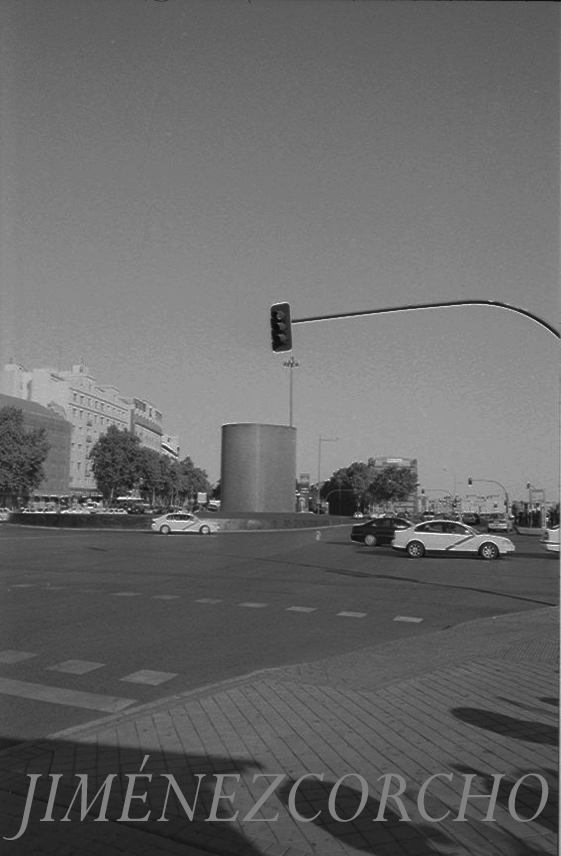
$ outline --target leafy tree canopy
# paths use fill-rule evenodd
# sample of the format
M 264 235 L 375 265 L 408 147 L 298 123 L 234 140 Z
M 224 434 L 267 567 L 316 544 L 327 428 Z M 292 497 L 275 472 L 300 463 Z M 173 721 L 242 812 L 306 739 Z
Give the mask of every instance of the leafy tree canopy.
M 46 438 L 45 428 L 25 430 L 22 410 L 13 406 L 0 408 L 0 492 L 14 504 L 27 501 L 29 497 L 44 479 L 44 463 L 50 448 Z
M 415 492 L 417 484 L 415 476 L 408 468 L 397 466 L 399 465 L 391 464 L 385 467 L 376 474 L 369 485 L 368 492 L 373 502 L 381 505 L 393 502 L 405 501 Z
M 98 439 L 89 456 L 92 462 L 92 469 L 98 488 L 106 500 L 112 501 L 119 493 L 132 490 L 141 475 L 141 469 L 140 440 L 129 431 L 119 429 L 115 426 L 110 426 L 107 432 Z

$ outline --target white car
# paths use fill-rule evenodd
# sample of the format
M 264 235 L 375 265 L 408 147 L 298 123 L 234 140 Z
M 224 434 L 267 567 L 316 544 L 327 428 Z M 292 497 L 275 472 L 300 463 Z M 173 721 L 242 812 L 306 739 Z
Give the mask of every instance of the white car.
M 559 553 L 559 526 L 544 529 L 543 533 L 540 539 L 540 544 L 542 548 L 549 552 L 555 552 Z
M 422 557 L 427 552 L 446 552 L 475 554 L 486 560 L 493 560 L 504 554 L 514 552 L 516 546 L 507 538 L 486 534 L 481 534 L 465 524 L 454 521 L 436 519 L 418 524 L 403 530 L 396 530 L 391 546 L 395 549 L 404 551 L 410 556 L 416 558 Z
M 494 531 L 504 531 L 508 532 L 514 530 L 514 525 L 512 520 L 504 515 L 498 514 L 492 514 L 488 520 L 487 528 L 489 532 Z
M 172 512 L 153 519 L 151 529 L 162 534 L 181 533 L 190 533 L 209 534 L 217 532 L 220 528 L 220 524 L 212 520 L 203 520 L 196 516 L 187 512 Z
M 0 521 L 4 522 L 8 521 L 9 517 L 11 513 L 11 509 L 10 509 L 6 507 L 1 507 L 0 510 Z

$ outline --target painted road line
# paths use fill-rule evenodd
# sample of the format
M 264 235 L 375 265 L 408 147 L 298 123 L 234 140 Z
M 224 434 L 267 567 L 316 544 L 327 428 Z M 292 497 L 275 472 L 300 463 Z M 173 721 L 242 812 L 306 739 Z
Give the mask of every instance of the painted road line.
M 367 613 L 355 612 L 346 611 L 342 611 L 342 612 L 337 613 L 338 616 L 347 617 L 361 618 L 366 617 Z
M 288 608 L 287 607 L 286 611 L 291 611 L 304 613 L 308 613 L 314 611 L 318 608 L 306 607 L 297 606 L 293 606 Z
M 393 621 L 397 621 L 415 623 L 419 623 L 423 621 L 423 619 L 421 618 L 409 616 L 398 616 L 393 619 Z
M 210 598 L 199 598 L 201 599 L 197 599 L 193 602 L 200 603 L 207 603 L 214 604 L 222 602 L 222 599 Z
M 139 592 L 121 591 L 123 592 L 112 592 L 113 596 L 118 596 L 129 597 L 140 596 L 141 593 Z
M 181 597 L 180 595 L 162 594 L 164 595 L 159 595 L 151 596 L 153 600 L 154 599 L 168 600 L 177 599 Z
M 35 584 L 23 583 L 21 584 L 13 584 L 10 586 L 9 587 L 13 588 L 20 587 L 24 588 L 25 587 L 34 587 Z
M 58 671 L 71 674 L 82 675 L 102 667 L 106 664 L 97 662 L 80 660 L 69 660 L 46 668 L 46 670 Z
M 256 608 L 263 608 L 268 606 L 268 604 L 266 603 L 252 602 L 242 602 L 244 603 L 240 603 L 237 605 L 243 607 Z
M 122 681 L 144 684 L 156 686 L 169 680 L 177 676 L 178 673 L 172 673 L 149 670 L 141 670 L 137 672 L 120 679 Z
M 136 703 L 134 699 L 95 694 L 15 680 L 0 678 L 0 694 L 2 694 L 67 706 L 89 709 L 109 713 L 116 713 Z
M 10 664 L 20 662 L 37 656 L 37 654 L 13 650 L 8 650 L 0 652 L 0 663 L 6 664 Z

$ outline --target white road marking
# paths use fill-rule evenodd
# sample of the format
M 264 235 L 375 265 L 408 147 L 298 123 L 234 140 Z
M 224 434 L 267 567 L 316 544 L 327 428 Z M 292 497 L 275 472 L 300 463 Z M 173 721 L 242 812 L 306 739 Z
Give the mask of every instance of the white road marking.
M 306 607 L 297 606 L 293 606 L 288 608 L 287 607 L 286 611 L 293 611 L 297 612 L 308 613 L 314 611 L 318 608 Z
M 8 650 L 0 652 L 0 663 L 10 664 L 23 661 L 37 656 L 36 654 L 32 653 L 25 652 L 13 650 Z
M 102 667 L 106 664 L 97 662 L 72 659 L 46 668 L 46 670 L 58 671 L 71 674 L 81 675 Z
M 421 618 L 409 616 L 398 616 L 393 619 L 393 621 L 397 621 L 415 623 L 419 623 L 423 621 L 423 619 Z
M 23 583 L 21 584 L 12 584 L 11 588 L 20 587 L 32 587 L 35 585 L 33 584 Z
M 136 592 L 125 591 L 121 592 L 112 592 L 113 596 L 118 596 L 129 597 L 140 596 L 141 592 Z
M 101 711 L 108 713 L 116 713 L 135 703 L 134 699 L 95 694 L 9 679 L 0 678 L 0 694 L 4 694 L 62 705 Z
M 214 604 L 222 602 L 221 599 L 209 598 L 199 598 L 201 599 L 196 599 L 195 602 L 200 603 L 207 603 Z
M 180 595 L 176 595 L 165 594 L 161 595 L 158 595 L 152 596 L 152 599 L 157 599 L 166 600 L 177 599 L 181 597 Z
M 122 681 L 145 684 L 155 686 L 165 682 L 177 676 L 177 673 L 171 673 L 159 671 L 147 670 L 141 670 L 132 674 L 120 679 Z
M 238 606 L 253 608 L 262 608 L 268 606 L 268 604 L 266 603 L 250 602 L 242 602 L 244 603 L 239 603 Z
M 361 618 L 366 616 L 367 614 L 368 613 L 354 612 L 347 611 L 343 611 L 336 614 L 339 616 Z

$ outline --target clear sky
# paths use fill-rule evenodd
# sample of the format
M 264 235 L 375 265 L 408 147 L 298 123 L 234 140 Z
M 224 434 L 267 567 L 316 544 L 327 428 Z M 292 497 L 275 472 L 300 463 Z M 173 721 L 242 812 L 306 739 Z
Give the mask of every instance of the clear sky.
M 288 299 L 295 318 L 366 310 L 419 302 L 493 298 L 527 309 L 556 326 L 559 315 L 559 6 L 552 2 L 367 2 L 342 0 L 5 0 L 1 3 L 2 79 L 0 354 L 32 368 L 45 365 L 66 369 L 83 359 L 99 383 L 114 383 L 124 395 L 147 398 L 165 414 L 165 430 L 180 435 L 181 449 L 215 481 L 220 477 L 221 425 L 232 422 L 289 423 L 289 371 L 270 347 L 269 306 Z M 466 492 L 468 476 L 501 482 L 513 498 L 525 498 L 527 481 L 555 496 L 559 483 L 558 340 L 543 327 L 514 313 L 494 308 L 466 307 L 295 325 L 294 424 L 298 431 L 297 470 L 317 479 L 319 436 L 340 440 L 322 444 L 322 478 L 353 461 L 375 456 L 416 457 L 423 488 Z

